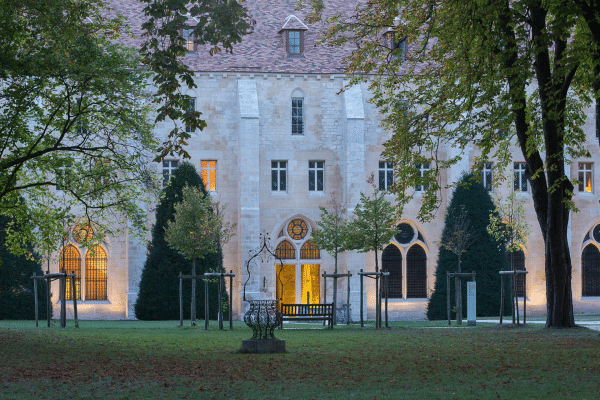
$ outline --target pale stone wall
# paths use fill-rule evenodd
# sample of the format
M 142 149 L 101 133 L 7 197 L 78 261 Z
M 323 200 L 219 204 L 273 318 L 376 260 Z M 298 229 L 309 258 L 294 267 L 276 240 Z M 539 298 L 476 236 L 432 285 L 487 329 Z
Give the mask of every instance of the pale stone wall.
M 340 93 L 345 83 L 343 75 L 321 75 L 196 73 L 197 89 L 189 91 L 207 122 L 207 128 L 193 134 L 188 147 L 192 163 L 200 170 L 200 160 L 217 160 L 217 189 L 211 196 L 227 205 L 227 219 L 237 224 L 236 234 L 224 249 L 224 266 L 235 273 L 233 312 L 240 319 L 245 307 L 242 297 L 243 285 L 249 277 L 243 266 L 251 251 L 260 246 L 259 233 L 270 234 L 272 246 L 276 244 L 278 235 L 294 217 L 303 218 L 314 230 L 320 214 L 319 206 L 326 206 L 332 195 L 346 204 L 349 216 L 359 200 L 361 191 L 371 193 L 372 189 L 366 182 L 371 173 L 377 177 L 383 144 L 392 134 L 381 128 L 378 111 L 368 100 L 370 96 L 365 83 Z M 146 241 L 124 236 L 112 239 L 107 247 L 109 258 L 109 301 L 79 303 L 79 316 L 84 319 L 135 319 L 133 310 L 146 251 Z M 576 192 L 575 203 L 581 212 L 573 213 L 569 234 L 572 252 L 574 308 L 577 313 L 597 312 L 600 298 L 581 297 L 581 255 L 585 236 L 600 220 L 597 194 L 600 178 L 594 173 L 594 194 Z M 544 245 L 529 193 L 521 196 L 527 200 L 526 213 L 532 231 L 525 250 L 527 274 L 528 313 L 539 314 L 545 313 Z M 452 193 L 448 190 L 443 193 L 441 207 L 432 221 L 422 223 L 417 219 L 422 200 L 419 194 L 407 205 L 398 223 L 407 221 L 422 234 L 427 258 L 427 287 L 429 296 L 434 287 L 434 275 L 446 208 Z M 358 320 L 360 299 L 358 270 L 375 271 L 374 253 L 345 252 L 339 256 L 338 273 L 350 272 L 352 320 Z M 275 299 L 276 269 L 272 261 L 255 266 L 246 289 L 246 299 Z M 389 317 L 393 320 L 425 318 L 427 299 L 404 299 L 389 299 Z M 464 171 L 468 171 L 478 153 L 476 149 L 468 149 L 460 162 L 442 174 L 442 186 L 456 182 Z M 308 191 L 308 162 L 312 160 L 325 161 L 325 187 L 322 193 Z M 304 97 L 304 135 L 291 135 L 291 100 L 293 93 Z M 271 160 L 287 161 L 287 189 L 285 193 L 271 192 Z M 375 302 L 374 281 L 366 279 L 363 310 L 368 318 L 374 319 Z M 512 170 L 508 170 L 507 181 L 493 191 L 496 196 L 506 196 L 512 188 Z M 588 135 L 591 161 L 600 159 L 600 150 L 594 133 Z M 321 251 L 321 272 L 333 273 L 333 257 Z M 339 305 L 346 304 L 346 280 L 338 282 Z M 163 122 L 157 128 L 158 137 L 165 137 L 173 122 Z M 589 110 L 585 130 L 593 133 L 594 114 Z M 328 278 L 326 291 L 329 302 L 333 292 L 333 281 Z M 577 179 L 577 159 L 570 167 L 571 178 Z M 513 147 L 514 161 L 522 161 L 519 148 Z M 441 157 L 456 155 L 456 149 L 447 148 Z M 402 247 L 401 252 L 405 261 L 407 247 Z M 147 206 L 153 221 L 152 204 Z M 59 297 L 55 288 L 53 300 Z M 325 288 L 321 284 L 321 297 Z

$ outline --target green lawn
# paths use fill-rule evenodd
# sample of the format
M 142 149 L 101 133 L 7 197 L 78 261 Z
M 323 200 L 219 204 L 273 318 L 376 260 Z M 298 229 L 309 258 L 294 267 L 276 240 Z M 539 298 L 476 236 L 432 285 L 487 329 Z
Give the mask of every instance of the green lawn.
M 540 324 L 521 327 L 480 324 L 476 327 L 449 327 L 443 322 L 419 322 L 393 323 L 390 329 L 379 330 L 341 325 L 330 331 L 314 324 L 311 329 L 287 329 L 275 332 L 278 339 L 286 339 L 287 353 L 268 355 L 240 354 L 241 340 L 251 337 L 251 330 L 237 321 L 233 330 L 218 331 L 213 320 L 208 331 L 203 331 L 203 321 L 195 328 L 177 326 L 179 322 L 99 321 L 81 321 L 79 330 L 69 320 L 67 329 L 60 329 L 56 320 L 50 329 L 42 321 L 38 329 L 32 321 L 0 321 L 0 399 L 58 399 L 75 398 L 132 399 L 161 398 L 310 399 L 314 398 L 399 399 L 405 398 L 426 399 L 596 399 L 600 390 L 600 332 L 581 328 L 565 330 L 544 330 Z

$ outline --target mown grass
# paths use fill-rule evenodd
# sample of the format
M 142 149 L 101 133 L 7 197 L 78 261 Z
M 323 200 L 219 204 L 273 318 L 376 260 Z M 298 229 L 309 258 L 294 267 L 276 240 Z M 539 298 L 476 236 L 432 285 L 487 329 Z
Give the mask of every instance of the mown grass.
M 37 329 L 34 322 L 0 321 L 0 399 L 57 399 L 70 398 L 93 399 L 197 398 L 272 399 L 401 399 L 405 398 L 426 399 L 596 399 L 600 390 L 600 337 L 597 331 L 581 328 L 562 330 L 547 330 L 538 325 L 520 327 L 480 324 L 476 327 L 448 327 L 444 322 L 416 322 L 394 323 L 390 329 L 379 330 L 341 325 L 330 331 L 314 324 L 311 329 L 286 329 L 275 332 L 278 338 L 286 340 L 287 353 L 267 355 L 239 354 L 241 340 L 251 337 L 251 330 L 236 321 L 233 331 L 218 331 L 213 320 L 209 330 L 204 332 L 202 321 L 198 327 L 178 327 L 175 321 L 150 322 L 130 321 L 81 321 L 77 330 L 69 320 L 67 329 L 60 329 L 56 320 L 50 329 L 43 322 Z

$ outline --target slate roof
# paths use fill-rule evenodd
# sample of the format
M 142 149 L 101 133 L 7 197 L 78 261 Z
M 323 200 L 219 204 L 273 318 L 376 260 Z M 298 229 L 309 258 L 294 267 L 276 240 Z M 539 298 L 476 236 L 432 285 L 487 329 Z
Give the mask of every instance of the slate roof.
M 324 22 L 310 24 L 306 22 L 307 10 L 295 10 L 296 0 L 247 0 L 243 3 L 249 14 L 256 21 L 253 32 L 245 36 L 242 43 L 234 46 L 233 54 L 222 52 L 210 57 L 207 49 L 199 48 L 198 52 L 187 55 L 185 61 L 194 71 L 207 72 L 230 72 L 316 74 L 336 74 L 343 73 L 342 58 L 351 53 L 351 48 L 347 47 L 343 49 L 329 47 L 322 45 L 315 47 L 321 31 L 325 26 Z M 128 46 L 139 46 L 141 42 L 141 25 L 144 19 L 143 4 L 136 0 L 110 0 L 111 6 L 119 13 L 126 17 L 133 33 L 138 38 L 123 40 Z M 304 51 L 302 57 L 288 57 L 282 29 L 298 29 L 304 31 Z M 325 0 L 327 13 L 341 12 L 348 15 L 354 9 L 357 0 Z

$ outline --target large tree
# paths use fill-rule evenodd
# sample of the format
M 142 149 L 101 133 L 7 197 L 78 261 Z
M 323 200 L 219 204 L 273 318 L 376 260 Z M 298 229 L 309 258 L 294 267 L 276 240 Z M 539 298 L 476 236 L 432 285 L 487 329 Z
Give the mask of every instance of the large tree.
M 359 4 L 350 18 L 333 18 L 324 38 L 334 45 L 355 45 L 352 53 L 346 60 L 348 74 L 354 74 L 353 84 L 363 79 L 363 74 L 375 75 L 370 84 L 374 102 L 385 116 L 384 125 L 393 131 L 393 138 L 386 143 L 385 156 L 395 162 L 396 184 L 392 190 L 397 194 L 400 208 L 410 200 L 411 187 L 422 178 L 414 168 L 414 164 L 431 163 L 433 172 L 425 178 L 430 189 L 423 197 L 422 218 L 427 219 L 439 204 L 440 175 L 442 170 L 456 164 L 464 155 L 463 150 L 473 145 L 480 151 L 475 162 L 476 169 L 492 158 L 500 175 L 512 161 L 510 147 L 516 144 L 526 162 L 534 206 L 545 243 L 547 327 L 568 327 L 574 325 L 571 283 L 572 268 L 566 232 L 573 205 L 573 184 L 565 172 L 565 160 L 589 157 L 582 128 L 585 117 L 582 109 L 597 99 L 600 79 L 600 20 L 598 0 L 576 0 L 561 2 L 553 0 L 477 1 L 368 0 Z M 323 4 L 323 0 L 312 0 L 317 19 Z
M 130 39 L 128 22 L 109 8 L 111 4 L 119 11 L 125 1 L 97 0 L 0 0 L 0 166 L 0 214 L 13 216 L 20 227 L 20 235 L 7 234 L 7 245 L 13 253 L 23 254 L 27 251 L 23 243 L 32 241 L 38 247 L 56 250 L 64 225 L 83 215 L 96 226 L 99 234 L 116 234 L 120 227 L 141 234 L 146 226 L 144 202 L 152 201 L 156 185 L 149 167 L 169 154 L 190 158 L 185 149 L 189 135 L 184 126 L 202 129 L 206 125 L 198 111 L 189 111 L 189 97 L 182 94 L 181 86 L 194 87 L 193 71 L 183 62 L 189 37 L 208 54 L 222 50 L 230 51 L 252 27 L 243 5 L 234 0 L 139 0 L 145 5 L 140 48 L 123 46 Z M 151 134 L 155 122 L 171 120 L 175 126 L 161 144 Z M 110 225 L 109 221 L 123 221 L 124 215 L 130 224 Z M 17 203 L 19 196 L 26 198 L 27 202 Z M 147 88 L 150 81 L 154 84 L 151 92 Z
M 98 227 L 98 233 L 115 232 L 128 224 L 110 224 L 127 218 L 133 231 L 141 232 L 145 227 L 145 210 L 140 202 L 152 199 L 149 195 L 155 186 L 149 166 L 158 148 L 149 119 L 149 94 L 146 90 L 147 72 L 139 68 L 140 58 L 136 50 L 117 44 L 127 29 L 120 18 L 104 18 L 104 4 L 98 0 L 0 0 L 0 142 L 0 214 L 14 217 L 17 229 L 7 232 L 6 245 L 14 254 L 27 254 L 26 242 L 46 250 L 55 250 L 61 241 L 55 239 L 75 217 L 84 216 Z
M 491 218 L 498 218 L 492 198 L 483 185 L 475 180 L 473 174 L 466 174 L 452 195 L 447 210 L 440 242 L 440 250 L 436 267 L 434 289 L 427 307 L 427 319 L 447 319 L 447 281 L 446 272 L 476 272 L 476 302 L 477 316 L 495 316 L 499 314 L 501 302 L 501 284 L 499 271 L 507 269 L 507 258 L 503 243 L 499 244 L 494 236 L 489 233 L 487 229 Z M 462 309 L 463 315 L 457 315 L 457 321 L 461 321 L 467 309 L 466 285 L 450 286 L 450 292 L 458 301 L 455 313 Z M 508 313 L 510 303 L 509 296 L 505 296 L 505 309 Z
M 176 250 L 168 246 L 165 236 L 165 230 L 169 222 L 174 220 L 175 210 L 175 204 L 182 202 L 184 187 L 190 187 L 197 188 L 203 195 L 208 196 L 201 178 L 192 164 L 183 162 L 174 172 L 168 185 L 164 189 L 156 213 L 156 220 L 152 230 L 152 239 L 148 246 L 148 254 L 143 268 L 135 310 L 136 318 L 143 320 L 175 320 L 179 318 L 179 273 L 187 274 L 191 270 L 192 264 L 186 257 Z M 202 274 L 206 272 L 223 272 L 221 247 L 219 243 L 216 252 L 204 256 L 197 264 L 197 273 Z M 209 286 L 210 304 L 210 318 L 216 318 L 218 302 L 218 285 L 212 281 Z M 191 315 L 187 306 L 191 301 L 191 283 L 187 279 L 183 284 L 184 313 L 186 318 Z M 195 304 L 196 309 L 204 310 L 204 285 L 200 285 Z

